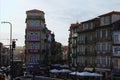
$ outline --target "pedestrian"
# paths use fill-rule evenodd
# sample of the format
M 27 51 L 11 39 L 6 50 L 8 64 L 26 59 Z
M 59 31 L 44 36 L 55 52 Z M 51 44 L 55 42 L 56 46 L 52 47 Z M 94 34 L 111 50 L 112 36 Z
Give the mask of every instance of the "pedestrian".
M 7 69 L 5 73 L 6 75 L 8 78 L 9 71 Z

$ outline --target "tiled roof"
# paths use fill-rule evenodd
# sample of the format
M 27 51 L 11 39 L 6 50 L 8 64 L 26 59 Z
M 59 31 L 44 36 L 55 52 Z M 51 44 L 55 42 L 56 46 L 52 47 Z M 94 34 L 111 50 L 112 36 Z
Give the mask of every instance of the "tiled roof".
M 81 24 L 77 22 L 78 23 L 75 23 L 71 24 L 70 28 L 74 28 L 79 26 Z
M 85 23 L 93 21 L 98 20 L 98 17 L 94 18 L 83 22 L 80 23 Z
M 26 13 L 30 12 L 35 13 L 39 13 L 40 12 L 45 13 L 43 11 L 35 9 L 31 10 L 26 11 Z
M 114 11 L 107 13 L 99 16 L 99 17 L 106 16 L 107 15 L 118 14 L 120 15 L 120 12 L 118 11 Z
M 68 50 L 68 46 L 63 46 L 64 51 L 65 50 Z

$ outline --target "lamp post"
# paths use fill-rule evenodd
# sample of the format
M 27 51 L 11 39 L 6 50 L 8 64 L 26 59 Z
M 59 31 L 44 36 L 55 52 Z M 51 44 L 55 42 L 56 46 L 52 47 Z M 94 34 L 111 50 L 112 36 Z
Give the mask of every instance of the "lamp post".
M 10 48 L 10 59 L 11 71 L 11 80 L 13 80 L 13 74 L 12 70 L 13 60 L 13 56 L 12 43 L 12 23 L 10 22 L 4 21 L 0 23 L 4 24 L 3 23 L 5 24 L 6 23 L 10 25 L 10 44 L 9 42 L 10 46 L 9 44 Z

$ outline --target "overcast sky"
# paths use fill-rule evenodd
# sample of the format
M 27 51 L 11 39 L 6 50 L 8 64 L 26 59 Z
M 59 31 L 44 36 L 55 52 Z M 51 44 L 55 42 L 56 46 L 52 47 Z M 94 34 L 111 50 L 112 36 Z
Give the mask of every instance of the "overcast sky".
M 25 26 L 26 12 L 27 10 L 36 9 L 37 9 L 41 10 L 45 12 L 45 19 L 48 29 L 50 29 L 53 33 L 54 31 L 56 41 L 60 42 L 64 45 L 67 45 L 68 43 L 69 32 L 68 30 L 72 22 L 73 23 L 80 22 L 88 20 L 96 17 L 102 14 L 104 14 L 108 12 L 115 11 L 120 11 L 120 0 L 0 0 L 0 22 L 3 21 L 8 21 L 12 23 L 13 31 L 13 37 L 14 39 L 18 39 L 17 44 L 17 46 L 24 46 L 24 40 L 25 32 L 26 24 Z M 9 39 L 10 29 L 9 24 L 0 24 L 0 42 L 2 42 L 6 45 L 9 44 Z

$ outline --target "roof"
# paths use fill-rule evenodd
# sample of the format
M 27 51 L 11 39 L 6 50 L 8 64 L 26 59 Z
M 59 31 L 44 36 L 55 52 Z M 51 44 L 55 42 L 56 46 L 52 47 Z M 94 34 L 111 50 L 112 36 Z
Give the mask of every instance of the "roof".
M 68 46 L 63 46 L 64 51 L 65 50 L 68 50 Z
M 36 13 L 42 12 L 44 15 L 44 12 L 40 10 L 34 9 L 33 10 L 29 10 L 25 12 L 27 13 L 29 12 Z
M 94 18 L 83 22 L 80 23 L 85 23 L 94 21 L 100 19 L 98 17 Z
M 120 12 L 118 11 L 113 11 L 108 13 L 98 16 L 100 17 L 108 15 L 116 14 L 120 15 Z
M 47 33 L 50 34 L 51 34 L 51 30 L 47 30 Z
M 77 22 L 78 23 L 75 23 L 71 24 L 70 28 L 74 28 L 79 26 L 81 24 Z

